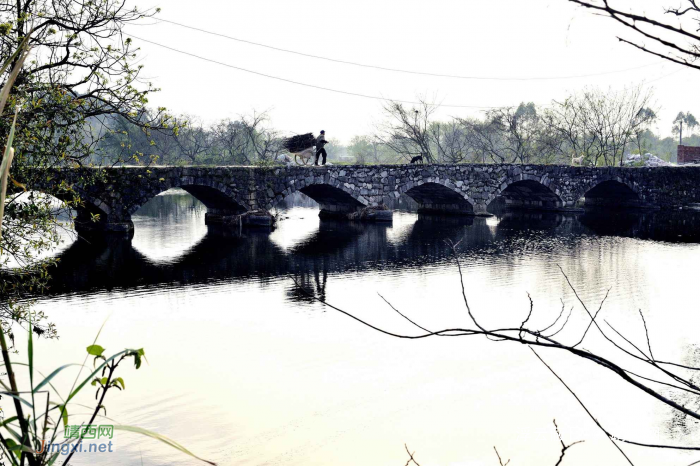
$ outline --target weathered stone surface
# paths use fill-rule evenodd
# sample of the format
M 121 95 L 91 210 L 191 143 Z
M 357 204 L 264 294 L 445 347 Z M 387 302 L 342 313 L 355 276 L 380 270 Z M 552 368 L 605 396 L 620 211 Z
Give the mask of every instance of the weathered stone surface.
M 301 167 L 293 166 L 270 169 L 247 167 L 127 167 L 103 169 L 102 181 L 84 185 L 80 181 L 91 177 L 95 169 L 54 169 L 43 183 L 29 189 L 53 193 L 62 179 L 74 187 L 85 202 L 80 215 L 89 219 L 89 213 L 98 214 L 106 228 L 111 225 L 118 229 L 130 224 L 131 215 L 146 202 L 161 192 L 174 187 L 183 188 L 204 203 L 211 214 L 222 216 L 234 215 L 253 210 L 268 210 L 288 194 L 300 191 L 317 201 L 323 211 L 350 214 L 366 207 L 379 206 L 387 200 L 406 194 L 419 202 L 425 211 L 476 214 L 486 213 L 489 204 L 499 196 L 505 197 L 507 205 L 515 207 L 554 209 L 573 207 L 584 195 L 588 204 L 669 208 L 700 202 L 700 167 L 605 168 L 529 165 L 426 165 L 418 167 L 410 165 Z

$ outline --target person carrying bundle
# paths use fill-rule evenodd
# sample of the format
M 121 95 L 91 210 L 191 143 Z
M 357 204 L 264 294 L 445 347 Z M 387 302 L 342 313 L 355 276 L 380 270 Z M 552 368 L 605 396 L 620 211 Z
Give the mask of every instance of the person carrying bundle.
M 304 164 L 310 163 L 315 153 L 315 165 L 318 165 L 319 158 L 322 156 L 322 165 L 326 165 L 327 153 L 324 147 L 328 142 L 325 139 L 325 131 L 321 131 L 320 135 L 316 137 L 311 133 L 293 136 L 284 140 L 283 147 L 293 155 L 296 161 L 299 156 Z
M 314 165 L 318 166 L 319 157 L 322 155 L 322 165 L 326 165 L 327 153 L 324 147 L 328 142 L 325 139 L 325 131 L 321 130 L 320 134 L 316 140 L 316 157 Z

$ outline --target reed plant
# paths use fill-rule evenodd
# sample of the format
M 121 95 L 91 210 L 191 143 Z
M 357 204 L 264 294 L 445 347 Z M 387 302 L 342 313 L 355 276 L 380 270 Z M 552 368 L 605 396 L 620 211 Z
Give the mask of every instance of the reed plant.
M 0 396 L 11 398 L 15 415 L 0 419 L 0 462 L 6 461 L 15 466 L 47 466 L 57 464 L 68 465 L 85 436 L 84 427 L 91 426 L 105 409 L 104 401 L 108 392 L 125 389 L 124 378 L 116 376 L 117 369 L 123 361 L 132 360 L 136 369 L 140 368 L 145 356 L 144 349 L 125 349 L 109 356 L 105 354 L 105 349 L 97 344 L 97 339 L 86 349 L 87 353 L 82 364 L 66 364 L 52 371 L 48 376 L 44 376 L 35 369 L 35 345 L 33 333 L 42 333 L 34 328 L 31 312 L 27 320 L 20 323 L 27 325 L 27 362 L 12 361 L 10 354 L 12 348 L 7 344 L 8 337 L 14 342 L 12 331 L 13 322 L 0 322 L 0 347 L 6 380 L 0 379 Z M 10 70 L 0 94 L 0 115 L 2 115 L 13 85 L 30 51 L 29 41 L 31 31 L 25 37 L 16 51 L 0 68 L 0 76 Z M 15 134 L 18 109 L 15 114 L 4 149 L 0 170 L 0 240 L 2 236 L 4 211 L 10 170 L 14 156 L 13 142 Z M 72 405 L 90 408 L 90 420 L 86 423 L 80 423 L 77 437 L 59 439 L 59 427 L 68 428 L 70 420 L 68 408 Z M 192 457 L 210 464 L 216 464 L 198 457 L 177 442 L 154 432 L 134 426 L 114 425 L 114 429 L 140 434 L 162 442 Z M 71 366 L 81 367 L 67 396 L 62 396 L 52 383 L 56 377 Z M 88 387 L 96 387 L 96 403 L 92 406 L 78 405 L 75 398 Z M 15 369 L 28 371 L 28 386 L 21 387 Z M 94 360 L 88 377 L 80 378 L 90 356 Z

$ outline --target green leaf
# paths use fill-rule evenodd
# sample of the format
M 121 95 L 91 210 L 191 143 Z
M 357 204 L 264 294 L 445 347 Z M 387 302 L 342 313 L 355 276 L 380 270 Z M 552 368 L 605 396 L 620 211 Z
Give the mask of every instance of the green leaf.
M 94 344 L 89 346 L 88 345 L 87 350 L 88 354 L 95 356 L 102 356 L 102 355 L 105 350 L 106 349 L 100 346 L 101 345 Z
M 119 377 L 118 377 L 114 379 L 114 382 L 119 383 L 121 385 L 122 389 L 125 389 L 125 384 L 123 378 Z
M 127 349 L 123 351 L 119 352 L 104 360 L 104 362 L 99 366 L 87 377 L 71 392 L 66 400 L 66 404 L 75 397 L 90 380 L 101 371 L 104 366 L 105 366 L 111 361 L 117 358 L 122 355 L 127 353 Z
M 12 428 L 8 425 L 5 426 L 5 428 L 17 441 L 21 441 L 22 440 L 22 436 L 14 429 Z
M 141 360 L 142 356 L 145 360 L 145 353 L 143 348 L 136 350 L 128 350 L 127 356 L 132 356 L 134 357 L 135 369 L 139 369 L 141 365 Z
M 6 439 L 5 442 L 7 449 L 11 452 L 12 452 L 19 458 L 21 454 L 20 451 L 21 448 L 19 444 L 17 444 L 14 440 L 10 439 Z
M 2 220 L 4 215 L 4 211 L 8 177 L 12 160 L 14 156 L 14 150 L 12 147 L 14 136 L 17 114 L 16 112 L 14 118 L 10 131 L 2 160 L 0 164 L 0 239 L 2 235 Z M 11 85 L 7 82 L 3 89 L 2 93 L 3 95 L 6 87 Z M 0 103 L 0 107 L 4 107 L 4 104 Z M 0 113 L 2 112 L 2 108 L 0 108 Z M 3 98 L 0 95 L 0 100 Z
M 32 403 L 17 395 L 7 392 L 0 392 L 0 394 L 8 396 L 16 399 L 30 408 L 34 408 L 33 407 Z
M 61 413 L 62 421 L 63 419 L 64 428 L 66 428 L 68 424 L 69 417 L 67 407 L 66 405 L 60 405 Z
M 29 369 L 30 386 L 33 387 L 33 341 L 31 315 L 30 313 L 30 319 L 28 329 L 28 366 L 29 364 L 28 371 Z M 35 392 L 32 388 L 32 396 Z
M 4 74 L 5 72 L 14 61 L 18 55 L 24 52 L 28 44 L 31 35 L 31 31 L 30 33 L 26 34 L 21 44 L 15 51 L 12 56 L 11 56 L 2 64 L 2 68 L 0 70 L 0 74 Z
M 7 419 L 0 423 L 0 427 L 3 427 L 8 424 L 17 420 L 18 418 L 17 416 L 13 416 L 13 417 Z
M 14 447 L 14 446 L 18 444 L 11 439 L 5 439 L 3 443 L 3 447 L 9 452 L 11 451 L 10 449 Z M 14 455 L 9 455 L 7 459 L 11 460 L 13 465 L 17 465 L 19 464 Z
M 192 457 L 208 464 L 216 466 L 216 463 L 204 459 L 197 456 L 178 443 L 162 435 L 142 428 L 124 425 L 115 425 L 113 429 L 136 433 L 155 439 Z
M 51 408 L 51 410 L 55 409 L 59 409 L 61 412 L 61 417 L 64 425 L 64 429 L 67 426 L 69 418 L 68 413 L 67 407 L 65 404 L 61 404 L 51 401 L 49 401 L 50 404 L 55 406 L 55 408 Z
M 38 392 L 38 391 L 51 381 L 51 379 L 63 370 L 68 367 L 73 366 L 82 366 L 79 364 L 68 364 L 63 366 L 62 366 L 55 370 L 47 377 L 41 382 L 38 384 L 34 390 L 34 393 Z

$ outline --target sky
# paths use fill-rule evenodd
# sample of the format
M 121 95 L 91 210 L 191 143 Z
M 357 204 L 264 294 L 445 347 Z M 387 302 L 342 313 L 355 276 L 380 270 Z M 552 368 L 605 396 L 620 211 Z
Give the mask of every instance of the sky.
M 360 0 L 306 1 L 272 0 L 145 0 L 134 4 L 142 8 L 161 7 L 158 18 L 244 40 L 314 55 L 375 66 L 428 73 L 499 79 L 461 79 L 387 71 L 322 60 L 256 46 L 153 19 L 127 26 L 126 32 L 140 48 L 139 62 L 145 66 L 142 76 L 163 90 L 150 98 L 152 106 L 166 106 L 171 112 L 198 117 L 205 123 L 268 111 L 271 125 L 286 135 L 326 130 L 327 137 L 346 143 L 355 135 L 373 133 L 384 118 L 381 99 L 414 101 L 421 97 L 442 105 L 435 114 L 437 118 L 481 116 L 485 107 L 516 106 L 522 101 L 546 105 L 589 87 L 620 89 L 641 84 L 652 87 L 659 118 L 656 130 L 663 136 L 671 134 L 672 121 L 680 110 L 700 114 L 700 96 L 693 87 L 700 73 L 641 52 L 616 40 L 618 35 L 635 39 L 634 34 L 607 17 L 598 16 L 566 0 L 432 0 L 428 1 Z M 634 0 L 635 9 L 661 15 L 665 2 L 654 0 Z M 261 76 L 231 66 L 300 83 L 374 97 L 368 98 L 328 91 Z M 171 50 L 178 50 L 229 65 L 228 67 Z

